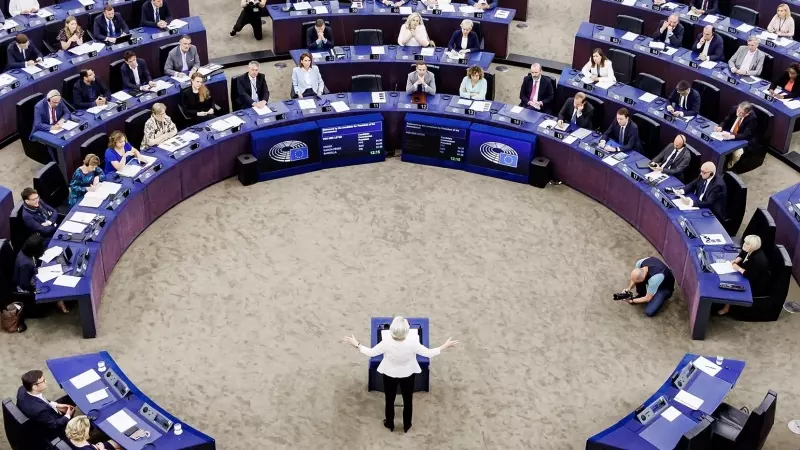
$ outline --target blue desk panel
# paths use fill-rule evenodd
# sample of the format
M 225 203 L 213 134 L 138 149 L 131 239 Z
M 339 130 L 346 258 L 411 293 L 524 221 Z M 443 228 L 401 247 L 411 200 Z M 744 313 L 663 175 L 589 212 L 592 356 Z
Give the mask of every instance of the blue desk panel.
M 429 377 L 430 358 L 418 355 L 417 354 L 416 358 L 422 372 L 415 377 L 415 392 L 423 391 L 427 392 L 430 390 Z M 383 382 L 382 375 L 377 372 L 378 367 L 383 358 L 383 355 L 378 355 L 369 359 L 369 368 L 368 391 L 376 390 L 383 392 Z M 430 348 L 430 339 L 429 318 L 406 318 L 411 328 L 421 328 L 422 340 L 423 345 Z M 378 342 L 378 328 L 392 323 L 393 317 L 373 317 L 370 321 L 370 344 L 373 348 Z
M 784 246 L 792 259 L 793 265 L 793 272 L 794 278 L 800 282 L 800 205 L 800 182 L 779 192 L 770 197 L 768 207 L 768 211 L 775 221 L 776 227 L 776 243 Z

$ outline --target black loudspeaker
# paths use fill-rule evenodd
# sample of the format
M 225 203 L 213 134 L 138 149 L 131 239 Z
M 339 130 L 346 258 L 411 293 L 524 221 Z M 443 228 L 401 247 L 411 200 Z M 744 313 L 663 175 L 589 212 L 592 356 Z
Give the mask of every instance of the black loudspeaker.
M 552 176 L 549 158 L 543 157 L 537 157 L 532 160 L 529 175 L 529 184 L 535 187 L 541 188 L 545 188 L 550 181 Z
M 247 186 L 254 184 L 258 181 L 258 168 L 257 159 L 251 154 L 243 154 L 238 156 L 237 161 L 237 165 L 238 179 L 242 185 Z

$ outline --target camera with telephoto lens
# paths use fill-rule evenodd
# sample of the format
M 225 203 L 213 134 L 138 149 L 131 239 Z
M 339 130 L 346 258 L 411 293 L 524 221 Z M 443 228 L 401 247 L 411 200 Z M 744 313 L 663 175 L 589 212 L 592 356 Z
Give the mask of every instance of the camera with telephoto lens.
M 632 292 L 626 290 L 619 293 L 615 293 L 612 298 L 617 301 L 620 300 L 628 300 L 633 298 L 633 296 Z

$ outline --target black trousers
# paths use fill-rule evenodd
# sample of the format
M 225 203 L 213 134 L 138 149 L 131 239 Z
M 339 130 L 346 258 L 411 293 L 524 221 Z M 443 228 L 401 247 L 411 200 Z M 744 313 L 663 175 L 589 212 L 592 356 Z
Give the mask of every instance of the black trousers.
M 407 428 L 412 425 L 412 415 L 413 411 L 412 398 L 414 390 L 415 380 L 415 373 L 405 378 L 394 378 L 384 374 L 383 378 L 385 397 L 385 418 L 388 424 L 393 427 L 394 418 L 395 414 L 394 409 L 394 403 L 398 385 L 400 386 L 404 405 L 403 414 L 404 427 Z
M 238 18 L 233 28 L 234 31 L 239 32 L 243 29 L 245 25 L 250 24 L 253 29 L 254 36 L 256 40 L 262 40 L 263 36 L 261 18 L 263 15 L 262 9 L 258 8 L 248 5 L 242 9 Z

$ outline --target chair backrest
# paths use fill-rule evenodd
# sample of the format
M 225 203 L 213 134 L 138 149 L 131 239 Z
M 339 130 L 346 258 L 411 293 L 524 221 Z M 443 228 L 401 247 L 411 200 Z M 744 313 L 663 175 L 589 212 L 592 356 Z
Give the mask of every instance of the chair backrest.
M 66 77 L 62 82 L 61 92 L 63 99 L 70 103 L 73 103 L 73 87 L 76 82 L 81 79 L 80 73 Z
M 14 403 L 11 398 L 6 398 L 2 400 L 3 420 L 5 433 L 12 450 L 49 450 L 50 444 L 47 439 L 43 437 L 42 433 L 37 431 L 34 425 Z
M 155 72 L 161 75 L 165 74 L 164 69 L 169 53 L 173 49 L 179 46 L 180 44 L 181 43 L 177 42 L 166 44 L 159 47 L 159 66 Z
M 69 192 L 68 184 L 64 178 L 58 165 L 56 162 L 50 162 L 36 172 L 33 179 L 33 186 L 37 191 L 41 199 L 54 208 L 64 204 L 68 198 Z
M 30 158 L 42 164 L 46 164 L 52 160 L 50 153 L 46 146 L 40 143 L 31 141 L 29 138 L 32 130 L 34 119 L 34 111 L 35 105 L 45 96 L 41 93 L 37 93 L 20 100 L 16 105 L 16 130 L 22 142 L 24 153 Z
M 592 105 L 594 109 L 592 120 L 592 129 L 596 130 L 600 129 L 603 125 L 604 117 L 604 100 L 598 97 L 593 96 L 585 93 L 586 101 Z
M 382 30 L 378 29 L 358 29 L 354 31 L 354 45 L 367 45 L 376 46 L 383 45 L 383 34 Z
M 437 84 L 440 84 L 439 70 L 440 70 L 439 66 L 437 65 L 430 64 L 426 63 L 427 70 L 433 74 Z M 416 69 L 416 63 L 412 63 L 410 66 L 410 71 L 415 71 Z
M 711 442 L 713 431 L 713 427 L 712 425 L 715 419 L 713 417 L 706 415 L 691 429 L 682 435 L 675 449 L 676 450 L 712 450 Z
M 731 10 L 730 18 L 735 19 L 748 24 L 755 26 L 758 21 L 758 17 L 759 13 L 752 9 L 739 5 L 734 5 Z
M 147 109 L 136 113 L 125 120 L 125 134 L 134 147 L 141 148 L 140 146 L 144 137 L 144 128 L 145 124 L 152 114 L 151 110 Z
M 774 121 L 774 114 L 760 105 L 752 104 L 753 110 L 756 116 L 757 120 L 759 133 L 758 138 L 758 144 L 765 145 L 768 143 L 772 133 L 772 129 Z M 755 148 L 750 150 L 756 150 Z
M 682 24 L 684 29 L 684 33 L 683 38 L 681 45 L 682 48 L 691 49 L 693 43 L 696 36 L 694 32 L 694 22 L 684 19 L 679 19 L 680 24 Z
M 757 235 L 761 240 L 761 247 L 766 250 L 771 249 L 775 246 L 776 230 L 775 222 L 765 207 L 757 207 L 742 234 L 742 238 L 749 235 Z
M 476 33 L 478 39 L 479 45 L 480 48 L 483 49 L 484 38 L 482 32 L 482 27 L 481 22 L 473 20 L 473 27 L 472 31 Z M 426 26 L 427 28 L 427 23 Z
M 608 54 L 613 66 L 615 76 L 618 82 L 625 83 L 629 83 L 632 79 L 635 67 L 635 54 L 615 48 L 610 48 Z
M 715 118 L 719 116 L 720 92 L 719 88 L 707 82 L 699 80 L 694 80 L 692 83 L 692 88 L 696 90 L 701 96 L 700 113 L 703 116 L 709 118 Z
M 770 54 L 765 52 L 765 58 L 762 67 L 762 71 L 760 77 L 766 80 L 771 80 L 772 78 L 774 62 L 774 56 Z
M 5 70 L 7 62 L 7 50 L 8 46 L 14 42 L 14 39 L 4 39 L 0 44 L 0 70 Z M 9 17 L 8 15 L 4 17 Z
M 121 72 L 121 67 L 125 63 L 124 59 L 120 59 L 110 63 L 109 68 L 109 88 L 112 94 L 123 89 L 123 84 Z
M 616 25 L 615 28 L 626 31 L 631 32 L 638 34 L 642 34 L 644 26 L 644 20 L 640 18 L 635 17 L 628 15 L 617 15 Z
M 238 104 L 237 99 L 239 94 L 238 87 L 238 80 L 242 77 L 247 76 L 247 74 L 240 74 L 242 75 L 235 76 L 231 78 L 230 87 L 230 100 L 233 111 L 237 111 L 242 108 Z
M 701 164 L 701 156 L 699 152 L 689 144 L 686 144 L 685 147 L 689 152 L 690 156 L 690 160 L 689 164 L 681 175 L 676 178 L 678 178 L 685 183 L 690 182 L 699 173 Z
M 495 83 L 494 74 L 486 72 L 484 72 L 484 77 L 487 83 L 486 100 L 495 100 Z
M 793 262 L 791 257 L 783 245 L 774 245 L 771 252 L 767 252 L 770 268 L 770 280 L 771 300 L 775 305 L 767 314 L 766 320 L 777 320 L 789 293 L 792 277 Z
M 305 48 L 306 46 L 306 41 L 307 31 L 309 28 L 313 28 L 315 25 L 315 21 L 309 21 L 307 22 L 303 22 L 301 25 L 301 38 L 300 42 L 302 43 L 302 47 Z M 326 20 L 325 23 L 326 26 L 330 27 L 330 22 Z
M 61 46 L 57 39 L 58 35 L 65 25 L 65 21 L 52 21 L 45 24 L 44 33 L 44 43 L 50 51 L 54 52 L 60 50 L 61 50 Z
M 72 447 L 65 441 L 59 438 L 57 438 L 50 442 L 51 447 L 55 450 L 72 450 Z
M 747 199 L 747 189 L 746 185 L 739 176 L 727 170 L 722 176 L 727 188 L 726 215 L 723 225 L 730 236 L 735 236 L 742 223 L 745 211 Z
M 141 16 L 142 8 L 145 2 L 150 0 L 137 0 L 133 2 L 131 18 L 128 24 L 132 28 L 141 27 Z
M 777 392 L 769 390 L 762 402 L 758 407 L 751 412 L 736 439 L 734 446 L 735 450 L 760 450 L 763 446 L 766 439 L 774 423 L 774 419 L 777 400 Z
M 0 239 L 0 298 L 7 299 L 12 295 L 11 293 L 17 291 L 13 285 L 13 271 L 15 264 L 15 252 L 9 240 L 4 239 Z M 3 301 L 1 304 L 6 304 Z
M 11 244 L 17 252 L 21 249 L 22 245 L 29 236 L 31 232 L 23 223 L 22 214 L 22 209 L 25 203 L 20 199 L 15 205 L 10 214 L 9 218 L 11 234 Z
M 93 36 L 93 29 L 96 18 L 103 14 L 102 8 L 101 7 L 99 11 L 90 12 L 88 16 L 88 24 L 85 31 L 89 33 L 89 35 L 93 40 L 97 40 L 95 36 Z
M 355 75 L 351 77 L 351 92 L 377 92 L 382 91 L 382 80 L 381 75 L 371 74 L 362 74 L 360 75 Z
M 800 37 L 800 27 L 795 27 L 795 32 L 793 36 L 793 40 L 797 41 Z M 791 12 L 791 15 L 795 22 L 796 23 L 800 23 L 800 14 L 795 12 Z
M 639 135 L 642 146 L 642 154 L 651 159 L 655 157 L 659 153 L 660 149 L 658 148 L 660 140 L 660 124 L 652 119 L 639 113 L 635 113 L 630 118 L 637 124 L 639 131 Z
M 637 88 L 645 91 L 660 97 L 665 97 L 665 81 L 662 79 L 647 73 L 641 73 L 636 75 L 631 85 Z
M 725 61 L 728 61 L 734 54 L 738 49 L 740 45 L 737 39 L 737 37 L 725 31 L 718 30 L 714 31 L 722 38 L 723 42 L 723 50 Z
M 89 138 L 81 144 L 80 148 L 81 160 L 89 154 L 95 154 L 100 159 L 100 163 L 99 167 L 104 167 L 104 157 L 105 151 L 108 147 L 108 135 L 105 133 L 97 133 Z M 141 141 L 141 136 L 139 141 L 133 140 L 128 141 L 135 147 L 138 148 Z M 126 134 L 130 139 L 130 134 L 127 130 L 127 122 L 126 124 Z M 145 112 L 149 113 L 151 112 L 146 110 Z

